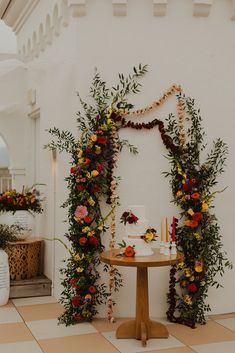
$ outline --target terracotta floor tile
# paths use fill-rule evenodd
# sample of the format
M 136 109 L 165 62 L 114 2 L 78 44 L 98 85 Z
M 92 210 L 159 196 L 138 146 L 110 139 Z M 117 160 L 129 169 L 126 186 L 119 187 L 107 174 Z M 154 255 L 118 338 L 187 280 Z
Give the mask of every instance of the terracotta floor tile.
M 21 316 L 23 317 L 24 321 L 28 321 L 43 320 L 57 318 L 63 313 L 63 308 L 60 304 L 56 303 L 52 303 L 48 304 L 43 304 L 35 305 L 21 306 L 17 307 L 17 309 Z
M 119 326 L 121 324 L 126 321 L 130 320 L 130 318 L 117 318 L 115 323 L 109 323 L 107 319 L 108 318 L 96 318 L 98 319 L 94 319 L 91 323 L 97 330 L 97 331 L 101 332 L 112 331 L 116 331 L 116 330 Z
M 1 344 L 6 343 L 11 343 L 21 341 L 32 341 L 35 339 L 34 338 L 24 323 L 12 323 L 10 324 L 0 324 L 0 342 Z
M 72 336 L 54 339 L 43 340 L 39 341 L 39 343 L 44 353 L 66 353 L 64 352 L 71 353 L 75 352 L 78 353 L 119 353 L 119 351 L 114 348 L 106 339 L 99 334 L 85 334 L 87 335 Z
M 160 350 L 149 351 L 144 352 L 146 353 L 195 353 L 195 351 L 194 351 L 188 347 L 181 347 L 177 348 L 173 348 Z
M 205 325 L 198 325 L 197 329 L 192 329 L 188 327 L 181 325 L 167 325 L 170 334 L 174 336 L 179 340 L 185 344 L 190 346 L 195 345 L 211 343 L 216 342 L 230 341 L 235 340 L 235 332 L 232 332 L 224 327 L 211 320 Z
M 217 320 L 231 318 L 235 318 L 235 313 L 228 313 L 224 314 L 220 314 L 214 315 L 210 315 L 209 318 L 213 320 Z

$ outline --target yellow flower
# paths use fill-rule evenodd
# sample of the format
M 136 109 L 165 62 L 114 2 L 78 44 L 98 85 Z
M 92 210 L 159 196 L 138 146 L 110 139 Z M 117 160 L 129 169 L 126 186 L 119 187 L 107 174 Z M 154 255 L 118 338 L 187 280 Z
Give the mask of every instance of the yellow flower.
M 155 238 L 155 233 L 151 232 L 149 232 L 145 233 L 145 236 L 144 236 L 147 241 L 150 242 Z
M 79 158 L 78 162 L 80 163 L 78 164 L 83 164 L 84 160 L 84 158 Z
M 89 237 L 94 236 L 95 232 L 93 231 L 89 231 L 91 232 L 88 232 L 87 236 Z
M 203 239 L 202 234 L 200 233 L 194 233 L 195 238 L 199 241 Z
M 94 177 L 98 176 L 99 174 L 100 173 L 96 170 L 92 170 L 91 172 L 91 176 Z
M 179 198 L 183 195 L 183 194 L 182 190 L 178 190 L 176 194 L 176 197 Z
M 84 269 L 80 267 L 78 267 L 77 266 L 76 271 L 79 273 L 83 272 Z
M 107 131 L 108 127 L 106 124 L 104 124 L 101 126 L 101 130 L 106 131 Z
M 102 231 L 103 229 L 103 225 L 99 225 L 101 226 L 98 226 L 98 230 Z
M 91 196 L 88 200 L 88 203 L 91 204 L 89 205 L 93 207 L 95 204 L 95 202 Z
M 92 298 L 91 294 L 87 294 L 85 297 L 85 299 L 91 300 L 90 299 Z
M 193 277 L 192 275 L 189 279 L 192 283 L 195 279 L 194 275 Z
M 87 171 L 86 176 L 88 179 L 91 178 L 91 174 L 92 173 L 88 172 Z
M 111 124 L 112 122 L 112 121 L 109 117 L 107 120 L 107 124 Z
M 209 206 L 207 203 L 203 203 L 202 206 L 202 210 L 201 208 L 202 212 L 203 212 L 207 210 Z
M 81 158 L 83 154 L 83 150 L 81 149 L 79 149 L 78 152 L 78 158 Z
M 74 255 L 74 260 L 76 261 L 80 261 L 84 258 L 84 254 L 83 253 L 81 257 L 79 254 L 75 254 L 77 255 Z
M 192 305 L 192 299 L 189 295 L 185 295 L 184 298 L 184 302 L 188 305 Z
M 192 216 L 194 213 L 194 212 L 191 208 L 189 209 L 188 209 L 187 213 Z
M 183 269 L 185 267 L 185 263 L 184 262 L 180 262 L 178 265 L 178 269 Z
M 101 147 L 97 145 L 95 145 L 95 153 L 97 154 L 101 154 Z
M 185 272 L 185 276 L 187 277 L 191 277 L 192 276 L 192 272 L 190 268 L 187 268 L 183 271 Z
M 83 227 L 82 230 L 83 233 L 88 233 L 90 231 L 90 227 L 86 226 L 87 227 Z
M 92 134 L 91 137 L 90 137 L 92 142 L 96 142 L 97 140 L 97 135 L 96 134 Z

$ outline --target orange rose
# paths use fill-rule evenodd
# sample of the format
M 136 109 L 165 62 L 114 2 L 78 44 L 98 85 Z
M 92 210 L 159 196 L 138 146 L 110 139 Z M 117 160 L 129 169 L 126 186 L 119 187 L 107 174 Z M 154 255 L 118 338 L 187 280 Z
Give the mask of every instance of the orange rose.
M 194 267 L 195 271 L 199 273 L 203 271 L 203 265 L 202 261 L 197 261 L 199 260 L 195 261 L 195 266 Z
M 84 246 L 86 244 L 87 240 L 87 238 L 85 237 L 81 237 L 79 240 L 79 244 L 82 246 Z
M 131 246 L 127 246 L 129 247 L 126 247 L 124 252 L 124 256 L 129 257 L 134 257 L 135 253 L 134 248 Z
M 191 197 L 192 199 L 197 200 L 200 198 L 200 194 L 196 192 L 192 194 Z

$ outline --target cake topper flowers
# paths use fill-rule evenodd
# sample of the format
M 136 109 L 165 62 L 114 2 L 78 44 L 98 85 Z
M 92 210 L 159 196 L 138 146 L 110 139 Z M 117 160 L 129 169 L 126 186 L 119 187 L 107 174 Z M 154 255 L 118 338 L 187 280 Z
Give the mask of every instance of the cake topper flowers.
M 123 239 L 122 243 L 120 243 L 118 244 L 121 250 L 121 252 L 116 256 L 132 257 L 136 256 L 135 255 L 135 245 L 130 246 L 132 245 L 127 246 L 126 242 Z
M 146 242 L 149 243 L 153 241 L 157 241 L 156 240 L 157 235 L 158 237 L 156 229 L 152 228 L 148 228 L 145 233 L 141 238 Z
M 124 225 L 129 224 L 136 224 L 138 220 L 138 217 L 134 215 L 131 211 L 126 211 L 122 214 L 121 219 L 121 223 L 124 223 Z

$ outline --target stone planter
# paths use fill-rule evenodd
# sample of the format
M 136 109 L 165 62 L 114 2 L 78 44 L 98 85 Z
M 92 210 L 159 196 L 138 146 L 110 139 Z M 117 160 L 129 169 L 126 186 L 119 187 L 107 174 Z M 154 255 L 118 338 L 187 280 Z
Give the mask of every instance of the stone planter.
M 24 230 L 16 237 L 20 240 L 26 239 L 32 235 L 33 224 L 34 222 L 34 217 L 30 212 L 23 210 L 17 210 L 19 211 L 15 211 L 15 213 L 11 212 L 2 212 L 0 215 L 0 223 L 8 225 L 18 225 L 24 228 Z

